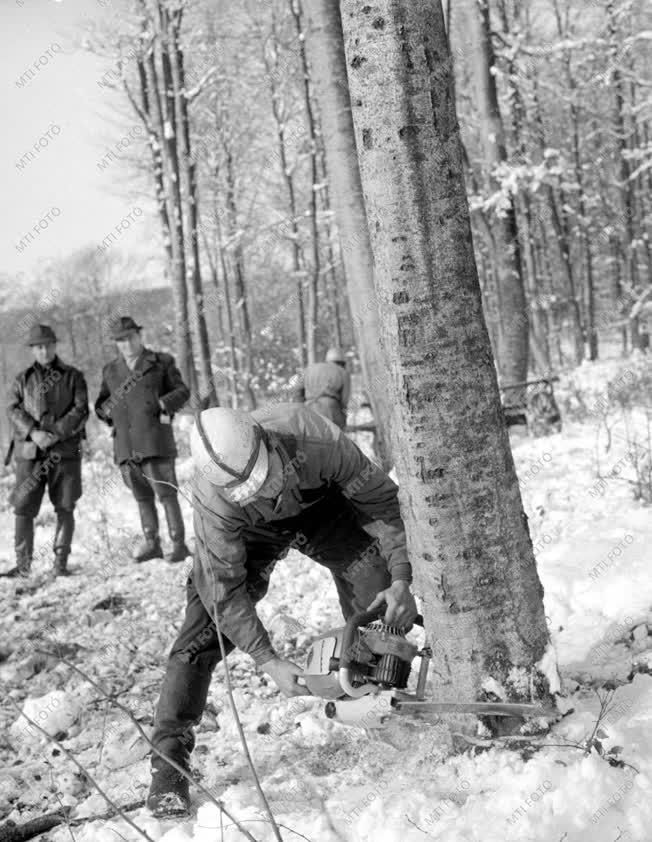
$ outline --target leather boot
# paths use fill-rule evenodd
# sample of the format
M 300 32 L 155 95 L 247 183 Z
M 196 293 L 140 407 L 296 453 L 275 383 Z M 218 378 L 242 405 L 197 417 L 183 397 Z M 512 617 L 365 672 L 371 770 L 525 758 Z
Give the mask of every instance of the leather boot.
M 16 568 L 18 575 L 27 576 L 31 569 L 33 552 L 34 532 L 34 521 L 32 517 L 21 515 L 16 515 L 15 520 L 15 540 Z
M 68 553 L 59 549 L 58 551 L 55 551 L 55 556 L 53 570 L 55 576 L 69 576 L 70 572 L 67 568 Z
M 57 524 L 54 541 L 54 551 L 55 555 L 54 566 L 54 571 L 55 575 L 69 575 L 67 568 L 67 560 L 70 553 L 71 545 L 75 524 L 73 511 L 60 509 L 56 511 L 57 517 Z
M 179 764 L 187 772 L 190 768 L 189 761 L 195 742 L 193 727 L 200 721 L 206 702 L 212 671 L 208 658 L 200 656 L 197 663 L 191 664 L 181 660 L 178 656 L 172 656 L 169 660 L 156 711 L 152 745 Z M 187 813 L 190 805 L 188 781 L 161 756 L 152 750 L 151 761 L 152 780 L 147 800 L 147 807 L 158 817 Z
M 136 549 L 133 554 L 133 557 L 136 562 L 141 563 L 149 560 L 163 557 L 163 555 L 158 534 L 158 517 L 155 504 L 154 499 L 138 502 L 142 528 L 144 536 L 144 540 Z
M 185 543 L 185 527 L 178 499 L 176 495 L 162 500 L 168 528 L 169 536 L 172 542 L 172 550 L 164 556 L 169 563 L 183 562 L 190 553 Z

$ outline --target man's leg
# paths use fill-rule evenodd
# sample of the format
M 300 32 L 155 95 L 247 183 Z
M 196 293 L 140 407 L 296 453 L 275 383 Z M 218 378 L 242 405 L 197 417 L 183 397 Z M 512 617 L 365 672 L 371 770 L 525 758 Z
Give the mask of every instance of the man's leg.
M 353 506 L 340 493 L 334 493 L 327 500 L 304 513 L 302 527 L 308 540 L 305 546 L 300 548 L 302 552 L 329 569 L 334 579 L 343 616 L 347 620 L 355 614 L 365 610 L 379 592 L 390 586 L 391 580 L 386 561 L 381 554 L 378 541 L 363 530 Z
M 133 557 L 138 563 L 163 557 L 160 544 L 158 516 L 156 509 L 154 492 L 144 473 L 144 466 L 148 460 L 137 463 L 127 462 L 120 465 L 121 474 L 124 482 L 131 491 L 138 504 L 144 540 L 133 553 Z
M 185 543 L 185 527 L 177 493 L 178 482 L 176 476 L 174 459 L 155 458 L 147 461 L 144 471 L 164 509 L 167 523 L 169 536 L 172 543 L 172 550 L 164 556 L 169 563 L 183 562 L 190 553 Z
M 56 512 L 57 522 L 53 546 L 54 550 L 54 570 L 56 575 L 67 575 L 67 560 L 70 553 L 75 522 L 74 517 L 74 508 L 82 493 L 81 459 L 65 460 L 51 466 L 48 472 L 48 493 Z
M 199 596 L 190 577 L 187 583 L 187 605 L 183 625 L 171 651 L 156 710 L 152 742 L 153 746 L 187 770 L 195 741 L 193 728 L 199 723 L 205 706 L 213 670 L 222 657 L 215 627 Z M 147 805 L 157 816 L 187 811 L 189 803 L 188 781 L 153 750 L 152 755 L 152 781 Z M 225 651 L 232 652 L 233 644 L 224 637 Z
M 171 651 L 156 711 L 152 745 L 186 769 L 195 743 L 194 728 L 200 721 L 206 702 L 212 674 L 222 657 L 215 625 L 202 603 L 190 577 L 187 584 L 187 607 L 183 625 Z M 254 604 L 266 594 L 270 577 L 275 561 L 287 548 L 288 539 L 263 530 L 254 530 L 244 535 L 247 552 L 247 589 Z M 188 782 L 162 758 L 152 752 L 152 782 L 147 804 L 155 815 L 163 816 L 186 811 L 189 805 Z M 235 648 L 231 641 L 223 636 L 224 647 L 227 654 Z
M 46 484 L 45 473 L 41 468 L 43 462 L 36 460 L 17 460 L 15 464 L 16 476 L 16 483 L 10 495 L 10 503 L 14 506 L 15 518 L 15 537 L 16 571 L 19 575 L 26 575 L 30 572 L 33 554 L 34 532 L 34 519 L 38 514 Z

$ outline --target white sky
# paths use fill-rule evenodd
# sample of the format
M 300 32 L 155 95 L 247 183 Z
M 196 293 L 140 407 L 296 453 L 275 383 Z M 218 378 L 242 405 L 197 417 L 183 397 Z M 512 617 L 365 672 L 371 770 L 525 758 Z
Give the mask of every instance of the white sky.
M 59 0 L 0 0 L 0 112 L 3 116 L 0 137 L 0 167 L 2 191 L 0 206 L 0 270 L 31 273 L 47 258 L 63 256 L 80 246 L 99 243 L 136 204 L 144 211 L 138 222 L 122 235 L 115 247 L 126 252 L 156 249 L 151 237 L 155 227 L 149 196 L 129 196 L 128 172 L 118 162 L 101 172 L 97 161 L 138 123 L 134 115 L 129 117 L 121 95 L 97 84 L 104 73 L 116 65 L 109 59 L 101 59 L 74 45 L 74 35 L 82 32 L 76 25 L 85 18 L 97 21 L 117 11 L 110 0 Z M 61 209 L 61 214 L 20 253 L 15 247 L 53 205 Z M 54 41 L 63 47 L 21 87 L 15 83 Z M 54 123 L 62 130 L 21 169 L 16 165 Z

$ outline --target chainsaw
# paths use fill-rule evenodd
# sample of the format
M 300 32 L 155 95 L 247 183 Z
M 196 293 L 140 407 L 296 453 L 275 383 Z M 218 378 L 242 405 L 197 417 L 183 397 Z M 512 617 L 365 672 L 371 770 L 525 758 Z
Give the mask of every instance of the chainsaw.
M 555 714 L 534 704 L 485 701 L 466 703 L 428 701 L 425 697 L 426 681 L 432 653 L 429 647 L 419 648 L 408 640 L 403 629 L 385 624 L 375 611 L 359 613 L 350 618 L 344 627 L 324 633 L 311 643 L 302 679 L 310 694 L 327 700 L 325 716 L 338 722 L 371 728 L 381 726 L 389 714 L 408 715 L 419 718 L 446 713 L 509 717 L 547 717 Z M 415 694 L 405 692 L 416 656 L 420 661 Z M 414 623 L 423 627 L 423 618 L 419 614 Z

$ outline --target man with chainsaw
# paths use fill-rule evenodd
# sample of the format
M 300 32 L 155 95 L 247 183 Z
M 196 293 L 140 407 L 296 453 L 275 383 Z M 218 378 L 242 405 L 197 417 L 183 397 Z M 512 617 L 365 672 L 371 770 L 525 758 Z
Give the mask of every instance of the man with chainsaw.
M 193 481 L 194 525 L 196 548 L 193 570 L 187 584 L 187 604 L 184 622 L 170 655 L 156 712 L 153 744 L 152 763 L 152 782 L 147 804 L 157 816 L 186 813 L 189 805 L 188 780 L 164 760 L 166 756 L 187 770 L 194 743 L 193 727 L 202 716 L 213 670 L 222 657 L 214 620 L 217 615 L 226 653 L 238 648 L 250 655 L 288 697 L 307 693 L 297 681 L 303 670 L 276 654 L 254 607 L 265 595 L 274 565 L 293 547 L 328 569 L 333 577 L 344 617 L 386 604 L 385 623 L 409 627 L 417 613 L 410 587 L 411 572 L 395 483 L 331 422 L 309 409 L 295 404 L 282 404 L 250 413 L 226 408 L 210 408 L 196 415 L 190 441 L 195 470 Z
M 293 395 L 294 400 L 301 402 L 333 422 L 341 429 L 345 429 L 347 408 L 350 396 L 351 382 L 350 375 L 346 367 L 346 357 L 340 348 L 333 347 L 329 349 L 324 362 L 314 363 L 307 366 L 295 385 Z

